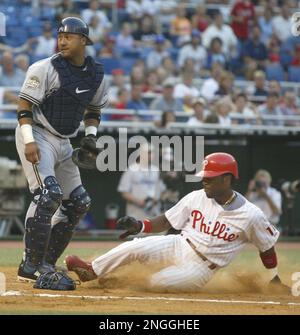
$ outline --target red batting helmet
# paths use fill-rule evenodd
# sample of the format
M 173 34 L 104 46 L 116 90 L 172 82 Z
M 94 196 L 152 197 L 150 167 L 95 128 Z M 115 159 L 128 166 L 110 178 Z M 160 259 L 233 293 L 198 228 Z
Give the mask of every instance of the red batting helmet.
M 203 178 L 205 177 L 207 178 L 214 177 L 229 173 L 231 174 L 236 178 L 238 178 L 238 166 L 236 161 L 234 157 L 230 154 L 221 152 L 216 152 L 218 153 L 213 153 L 209 155 L 208 155 L 204 158 L 202 171 L 201 171 L 196 175 Z

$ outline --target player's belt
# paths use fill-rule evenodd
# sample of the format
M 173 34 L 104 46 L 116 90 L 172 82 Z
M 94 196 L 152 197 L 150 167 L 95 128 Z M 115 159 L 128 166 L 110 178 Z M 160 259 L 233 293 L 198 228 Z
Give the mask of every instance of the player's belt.
M 194 244 L 188 239 L 186 239 L 187 242 L 199 257 L 204 261 L 207 261 L 211 264 L 207 266 L 209 267 L 208 268 L 212 270 L 216 269 L 218 266 L 215 264 L 210 262 L 203 254 L 199 252 Z
M 44 129 L 48 131 L 48 132 L 54 136 L 58 137 L 62 139 L 67 139 L 63 137 L 56 134 L 54 134 L 50 131 L 44 126 L 43 125 L 38 123 L 34 123 L 34 125 L 42 129 Z

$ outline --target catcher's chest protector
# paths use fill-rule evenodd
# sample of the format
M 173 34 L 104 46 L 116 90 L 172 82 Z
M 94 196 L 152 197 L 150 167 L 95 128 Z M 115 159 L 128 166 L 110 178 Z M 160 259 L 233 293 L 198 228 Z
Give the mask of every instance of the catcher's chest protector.
M 62 135 L 71 135 L 77 130 L 83 118 L 83 113 L 92 100 L 103 79 L 104 75 L 102 64 L 94 62 L 92 58 L 88 56 L 85 63 L 86 65 L 84 69 L 74 67 L 60 55 L 58 55 L 51 60 L 52 64 L 58 73 L 60 82 L 60 88 L 45 98 L 41 106 L 41 109 L 48 121 L 56 131 Z

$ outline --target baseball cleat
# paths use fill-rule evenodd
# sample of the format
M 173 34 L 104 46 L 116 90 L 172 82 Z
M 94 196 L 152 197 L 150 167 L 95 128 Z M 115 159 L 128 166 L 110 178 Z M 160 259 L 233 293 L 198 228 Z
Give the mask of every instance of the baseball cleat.
M 19 265 L 17 279 L 21 282 L 27 282 L 31 283 L 36 281 L 39 276 L 43 273 L 54 271 L 54 267 L 52 265 L 48 264 L 44 264 L 38 267 L 33 264 L 27 260 L 27 261 L 22 260 L 21 264 Z
M 80 280 L 80 281 L 84 282 L 93 280 L 97 278 L 97 276 L 94 271 L 91 263 L 83 261 L 78 257 L 74 255 L 70 256 L 65 257 L 65 263 L 69 271 L 72 271 L 76 273 Z

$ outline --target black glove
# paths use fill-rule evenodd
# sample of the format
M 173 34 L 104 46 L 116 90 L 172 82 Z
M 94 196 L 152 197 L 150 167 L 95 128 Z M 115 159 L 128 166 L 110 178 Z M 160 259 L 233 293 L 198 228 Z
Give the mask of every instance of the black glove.
M 143 225 L 142 221 L 138 220 L 137 221 L 134 217 L 126 216 L 121 218 L 117 221 L 117 225 L 118 229 L 123 229 L 127 231 L 125 232 L 119 236 L 120 239 L 124 239 L 128 236 L 131 235 L 135 235 L 141 232 Z
M 279 276 L 277 275 L 270 281 L 269 285 L 272 289 L 272 287 L 278 289 L 284 293 L 289 293 L 291 292 L 291 288 L 288 286 L 282 283 L 282 282 Z
M 100 150 L 96 148 L 97 137 L 94 135 L 89 135 L 84 137 L 83 137 L 80 142 L 80 148 L 76 148 L 73 152 L 72 155 L 72 159 L 75 164 L 80 168 L 85 169 L 96 169 L 96 163 L 97 155 L 99 154 Z

